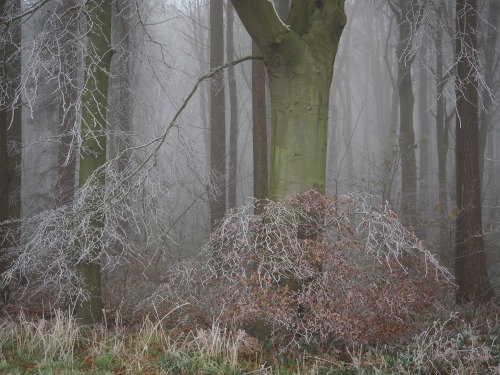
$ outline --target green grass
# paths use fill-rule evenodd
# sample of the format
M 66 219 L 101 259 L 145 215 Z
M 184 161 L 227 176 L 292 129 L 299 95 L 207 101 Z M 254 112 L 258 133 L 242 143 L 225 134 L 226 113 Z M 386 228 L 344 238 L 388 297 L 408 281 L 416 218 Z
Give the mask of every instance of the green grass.
M 15 319 L 6 319 L 0 323 L 0 374 L 154 374 L 201 375 L 276 374 L 281 375 L 304 374 L 331 375 L 372 374 L 498 374 L 500 370 L 500 326 L 497 322 L 467 323 L 455 315 L 444 321 L 438 321 L 425 329 L 404 346 L 365 347 L 359 346 L 330 348 L 324 351 L 317 347 L 291 348 L 280 348 L 276 345 L 262 345 L 242 331 L 233 332 L 214 323 L 210 328 L 187 332 L 170 332 L 163 327 L 162 321 L 154 322 L 146 318 L 139 327 L 131 328 L 118 325 L 112 329 L 104 326 L 97 326 L 91 329 L 81 329 L 69 314 L 57 311 L 50 320 L 29 320 L 22 313 Z

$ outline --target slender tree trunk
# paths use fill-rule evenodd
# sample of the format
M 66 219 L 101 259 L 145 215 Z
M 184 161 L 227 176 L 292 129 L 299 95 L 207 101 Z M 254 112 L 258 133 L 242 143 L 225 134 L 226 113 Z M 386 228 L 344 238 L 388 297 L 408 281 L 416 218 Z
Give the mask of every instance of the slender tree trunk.
M 444 96 L 445 92 L 446 79 L 444 75 L 443 67 L 444 63 L 443 58 L 443 32 L 438 28 L 435 40 L 436 58 L 436 93 L 437 97 L 436 102 L 436 139 L 438 163 L 438 175 L 439 201 L 443 214 L 448 215 L 448 197 L 447 174 L 447 161 L 449 145 L 449 122 L 446 118 L 446 105 Z M 438 15 L 443 16 L 443 8 L 440 6 Z
M 82 100 L 82 144 L 80 161 L 79 182 L 80 189 L 88 183 L 96 190 L 93 196 L 87 198 L 90 209 L 95 210 L 91 222 L 91 226 L 88 230 L 94 234 L 86 245 L 91 248 L 91 255 L 78 267 L 90 298 L 79 302 L 76 307 L 77 316 L 83 324 L 88 324 L 102 321 L 103 315 L 102 310 L 103 304 L 102 299 L 100 254 L 102 250 L 101 235 L 104 223 L 104 219 L 98 210 L 104 203 L 105 174 L 103 167 L 106 161 L 106 137 L 109 77 L 109 73 L 112 54 L 111 41 L 112 0 L 103 0 L 98 3 L 90 2 L 88 6 L 88 49 L 85 66 L 84 89 Z
M 399 163 L 399 155 L 396 148 L 398 127 L 399 111 L 399 96 L 398 83 L 393 71 L 394 60 L 389 57 L 393 56 L 391 45 L 391 32 L 388 32 L 385 41 L 384 61 L 391 82 L 390 115 L 388 129 L 383 132 L 382 149 L 383 160 L 382 161 L 382 199 L 392 204 L 392 196 L 393 188 Z M 392 29 L 393 20 L 396 16 L 390 18 L 389 30 Z M 378 95 L 378 92 L 374 92 L 374 96 Z
M 419 205 L 420 215 L 427 216 L 423 209 L 429 204 L 429 188 L 430 184 L 429 169 L 429 147 L 430 143 L 429 130 L 428 101 L 428 75 L 426 63 L 422 63 L 420 67 L 419 94 L 419 110 L 420 130 L 419 153 L 419 161 L 420 167 L 419 172 Z M 420 231 L 421 238 L 428 231 Z
M 120 55 L 115 57 L 116 60 L 114 74 L 118 75 L 118 101 L 117 105 L 118 111 L 116 121 L 116 130 L 114 134 L 115 151 L 118 157 L 117 170 L 118 174 L 122 175 L 130 164 L 130 153 L 123 152 L 131 146 L 130 143 L 134 111 L 134 101 L 132 95 L 133 60 L 131 51 L 133 40 L 133 9 L 135 6 L 134 0 L 120 0 L 115 2 L 117 9 L 117 17 L 115 18 L 117 22 L 116 33 L 122 45 Z M 116 230 L 120 236 L 126 237 L 129 223 L 124 219 L 119 219 Z M 121 254 L 123 245 L 120 241 L 116 241 L 113 247 L 116 253 Z M 130 204 L 126 198 L 123 204 Z
M 252 107 L 253 129 L 253 160 L 254 192 L 254 198 L 261 200 L 267 198 L 268 181 L 267 132 L 266 110 L 265 91 L 265 67 L 263 62 L 259 60 L 252 60 Z M 252 45 L 252 54 L 255 56 L 262 54 L 254 42 Z M 257 215 L 261 213 L 261 206 L 257 205 L 254 213 Z
M 223 219 L 226 209 L 226 137 L 225 114 L 225 99 L 224 78 L 223 73 L 214 75 L 211 79 L 210 122 L 211 173 L 210 200 L 211 229 L 214 230 L 218 222 Z M 213 69 L 223 64 L 224 57 L 223 0 L 212 0 L 210 3 L 210 68 Z
M 500 17 L 500 0 L 490 0 L 488 3 L 488 16 L 487 20 L 488 24 L 486 33 L 483 45 L 485 58 L 484 65 L 484 69 L 485 83 L 490 90 L 495 86 L 495 76 L 498 69 L 498 55 L 497 51 L 498 31 L 497 24 Z M 491 94 L 486 87 L 482 94 L 482 105 L 480 115 L 479 154 L 481 158 L 480 167 L 481 178 L 482 180 L 485 163 L 489 162 L 484 158 L 488 136 L 491 132 L 494 123 L 492 123 L 495 103 Z
M 481 188 L 479 168 L 480 164 L 479 158 L 478 89 L 473 65 L 477 58 L 477 0 L 456 0 L 456 26 L 458 34 L 456 41 L 457 67 L 456 87 L 457 107 L 456 136 L 456 171 L 457 205 L 459 212 L 456 222 L 456 252 L 455 271 L 456 281 L 458 285 L 457 302 L 461 303 L 472 301 L 485 302 L 492 298 L 494 294 L 487 273 L 484 247 L 481 211 Z
M 59 118 L 61 126 L 60 133 L 60 138 L 58 150 L 58 163 L 55 200 L 58 207 L 71 204 L 73 200 L 75 187 L 76 147 L 72 133 L 77 119 L 76 104 L 78 97 L 77 77 L 78 71 L 78 18 L 75 18 L 72 10 L 77 5 L 77 1 L 73 0 L 68 0 L 57 10 L 61 15 L 61 28 L 63 32 L 60 44 L 60 70 L 59 75 L 60 79 L 61 93 L 59 108 Z
M 405 5 L 401 11 L 403 15 L 399 23 L 398 68 L 398 86 L 400 105 L 400 126 L 399 143 L 401 159 L 402 197 L 401 211 L 403 218 L 413 225 L 416 223 L 416 210 L 417 176 L 415 150 L 415 140 L 413 120 L 414 106 L 414 99 L 411 67 L 414 59 L 406 56 L 411 37 L 412 20 L 405 19 L 409 8 Z
M 436 142 L 438 165 L 438 193 L 439 211 L 441 218 L 439 225 L 439 233 L 440 253 L 447 265 L 451 266 L 453 257 L 450 251 L 448 216 L 449 211 L 448 200 L 447 162 L 449 146 L 449 133 L 451 118 L 447 118 L 446 113 L 446 103 L 444 98 L 446 81 L 443 70 L 442 32 L 438 31 L 436 38 L 436 93 L 437 97 L 436 102 Z
M 228 197 L 228 208 L 234 208 L 237 204 L 236 192 L 237 188 L 237 180 L 238 164 L 237 160 L 238 156 L 238 107 L 236 86 L 235 73 L 235 66 L 231 66 L 227 69 L 228 77 L 228 84 L 230 104 L 230 125 L 229 168 Z M 234 43 L 233 39 L 234 17 L 234 9 L 231 2 L 228 2 L 227 7 L 227 31 L 226 35 L 227 39 L 226 45 L 227 57 L 227 63 L 234 61 Z
M 17 90 L 21 76 L 21 56 L 19 51 L 21 43 L 21 27 L 20 20 L 13 22 L 9 25 L 1 25 L 2 39 L 0 46 L 0 83 L 3 88 L 2 104 L 0 108 L 0 258 L 0 275 L 9 267 L 10 260 L 4 258 L 6 249 L 19 243 L 20 239 L 7 234 L 7 230 L 12 228 L 12 224 L 2 224 L 5 220 L 21 218 L 21 181 L 22 111 Z M 9 289 L 0 290 L 0 301 L 7 301 L 9 297 Z M 0 5 L 0 14 L 4 16 L 7 9 L 7 0 L 1 0 Z M 14 12 L 21 10 L 21 0 L 16 0 L 10 10 Z M 20 231 L 13 231 L 13 233 L 20 233 Z

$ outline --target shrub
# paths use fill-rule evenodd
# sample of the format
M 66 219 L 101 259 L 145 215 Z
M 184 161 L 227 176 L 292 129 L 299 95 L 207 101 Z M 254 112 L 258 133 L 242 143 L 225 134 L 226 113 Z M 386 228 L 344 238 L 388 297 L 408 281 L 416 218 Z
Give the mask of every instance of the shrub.
M 274 334 L 283 336 L 289 342 L 318 340 L 322 342 L 337 339 L 352 343 L 390 342 L 414 333 L 416 319 L 437 310 L 451 283 L 451 275 L 386 205 L 374 210 L 369 204 L 369 196 L 353 195 L 339 197 L 322 195 L 314 191 L 289 197 L 284 202 L 267 202 L 261 215 L 252 215 L 253 204 L 228 212 L 203 249 L 200 264 L 186 263 L 169 272 L 163 289 L 169 301 L 185 301 L 190 294 L 192 305 L 210 306 L 212 315 L 220 316 L 221 321 L 244 327 L 256 323 L 273 329 Z M 193 278 L 201 270 L 203 275 Z

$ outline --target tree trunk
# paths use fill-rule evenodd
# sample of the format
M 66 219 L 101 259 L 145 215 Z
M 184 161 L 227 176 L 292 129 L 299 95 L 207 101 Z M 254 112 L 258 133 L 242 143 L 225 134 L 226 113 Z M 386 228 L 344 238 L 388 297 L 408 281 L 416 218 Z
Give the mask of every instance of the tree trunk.
M 118 174 L 122 175 L 130 164 L 131 158 L 130 153 L 124 151 L 131 146 L 131 136 L 134 112 L 134 101 L 132 93 L 133 88 L 132 77 L 134 77 L 133 59 L 131 47 L 134 42 L 133 37 L 134 10 L 135 4 L 132 0 L 120 0 L 115 2 L 116 10 L 116 19 L 117 27 L 115 27 L 116 33 L 121 44 L 120 54 L 115 57 L 111 76 L 116 75 L 118 83 L 117 113 L 114 137 L 114 142 L 115 152 L 118 158 L 117 169 Z M 124 217 L 118 220 L 116 230 L 119 237 L 126 238 L 129 230 L 129 223 Z M 113 246 L 114 250 L 116 254 L 121 254 L 123 250 L 123 246 L 122 241 L 117 240 Z M 129 205 L 130 201 L 125 197 L 122 205 Z M 123 184 L 128 184 L 127 180 Z
M 224 77 L 222 73 L 214 75 L 211 79 L 210 122 L 211 171 L 210 204 L 211 230 L 214 230 L 218 222 L 223 219 L 226 209 L 226 138 Z M 224 57 L 223 0 L 212 0 L 210 3 L 210 69 L 214 69 L 223 64 Z
M 270 172 L 268 194 L 270 199 L 280 201 L 290 194 L 303 192 L 311 189 L 315 189 L 323 193 L 325 191 L 326 173 L 327 132 L 328 104 L 331 79 L 331 73 L 315 65 L 315 60 L 312 54 L 307 53 L 305 47 L 299 59 L 304 62 L 292 67 L 269 68 L 272 114 L 272 139 Z M 310 74 L 313 70 L 317 74 Z
M 80 161 L 79 182 L 80 188 L 89 183 L 95 191 L 92 197 L 87 197 L 87 203 L 90 209 L 95 211 L 91 220 L 91 228 L 87 229 L 95 233 L 86 245 L 90 247 L 91 253 L 78 268 L 90 298 L 79 302 L 76 307 L 77 316 L 83 324 L 88 324 L 102 321 L 103 315 L 102 310 L 103 304 L 102 300 L 100 255 L 102 248 L 100 237 L 104 223 L 104 219 L 98 210 L 104 203 L 105 174 L 103 167 L 106 161 L 106 115 L 108 104 L 109 73 L 112 54 L 111 41 L 112 0 L 104 0 L 98 3 L 90 2 L 88 6 L 88 50 L 86 59 L 84 89 L 82 100 L 82 144 Z
M 440 215 L 439 226 L 439 252 L 444 261 L 448 266 L 453 267 L 453 258 L 448 218 L 449 210 L 449 200 L 447 174 L 447 164 L 449 145 L 449 131 L 452 118 L 446 114 L 445 87 L 448 79 L 445 75 L 444 71 L 443 48 L 443 30 L 437 27 L 435 39 L 436 65 L 436 142 L 438 165 L 438 211 Z M 448 13 L 445 8 L 445 4 L 440 4 L 437 10 L 439 18 L 448 17 Z M 456 111 L 454 108 L 452 114 Z
M 495 104 L 494 99 L 488 89 L 494 89 L 495 83 L 495 76 L 498 69 L 498 56 L 497 51 L 498 31 L 496 24 L 500 16 L 500 0 L 490 0 L 488 3 L 487 31 L 485 35 L 483 44 L 485 58 L 484 65 L 484 76 L 487 87 L 483 90 L 482 97 L 483 102 L 481 107 L 480 118 L 479 153 L 481 158 L 480 165 L 481 180 L 482 180 L 485 163 L 488 163 L 485 157 L 485 153 L 488 135 L 490 134 L 493 127 L 492 123 Z
M 4 258 L 6 249 L 20 242 L 20 238 L 5 237 L 6 231 L 10 225 L 1 224 L 8 219 L 19 219 L 21 215 L 21 174 L 22 116 L 22 109 L 17 90 L 21 77 L 21 56 L 19 50 L 21 43 L 21 22 L 17 20 L 8 25 L 3 25 L 1 30 L 3 36 L 0 46 L 0 54 L 1 58 L 0 65 L 0 83 L 3 89 L 0 111 L 0 258 L 0 275 L 9 267 L 10 261 Z M 0 301 L 7 301 L 9 297 L 9 289 L 0 290 Z M 1 0 L 0 5 L 0 14 L 4 16 L 7 9 L 7 0 Z M 21 8 L 20 0 L 16 0 L 10 10 L 17 13 Z
M 437 97 L 436 102 L 436 142 L 438 165 L 438 203 L 439 201 L 438 211 L 441 217 L 439 224 L 439 233 L 440 253 L 448 267 L 452 265 L 452 255 L 450 252 L 450 244 L 448 230 L 448 215 L 449 211 L 448 198 L 447 164 L 449 145 L 449 131 L 451 118 L 447 118 L 446 113 L 446 105 L 444 97 L 444 92 L 446 81 L 443 71 L 442 34 L 439 30 L 436 39 L 436 93 Z
M 287 195 L 314 189 L 324 193 L 326 180 L 327 133 L 329 95 L 335 57 L 341 33 L 346 21 L 343 8 L 344 2 L 339 0 L 324 2 L 313 2 L 302 0 L 295 0 L 292 5 L 288 19 L 289 27 L 285 26 L 278 17 L 271 3 L 266 0 L 260 0 L 249 2 L 245 0 L 233 0 L 233 4 L 245 27 L 259 47 L 262 52 L 269 77 L 271 96 L 272 126 L 271 159 L 268 193 L 269 198 L 273 200 L 283 200 Z
M 397 152 L 396 145 L 398 128 L 399 110 L 399 94 L 397 78 L 393 72 L 394 59 L 391 58 L 392 54 L 391 41 L 391 32 L 388 32 L 385 39 L 384 58 L 385 65 L 391 82 L 390 115 L 387 131 L 384 128 L 382 143 L 382 153 L 383 157 L 382 164 L 382 201 L 391 204 L 393 203 L 393 188 L 399 164 L 399 155 Z M 393 29 L 392 28 L 394 16 L 390 18 L 389 30 Z M 374 91 L 374 96 L 378 95 L 378 91 Z
M 415 140 L 413 120 L 414 104 L 414 99 L 411 67 L 413 62 L 413 58 L 407 56 L 409 46 L 411 43 L 411 29 L 414 21 L 406 18 L 409 14 L 410 6 L 404 0 L 401 10 L 402 15 L 399 20 L 398 67 L 398 86 L 400 105 L 400 126 L 399 143 L 401 159 L 401 172 L 402 184 L 401 197 L 402 201 L 401 206 L 401 213 L 404 219 L 414 226 L 416 222 L 416 210 L 417 176 L 415 149 Z
M 235 8 L 245 27 L 261 51 L 268 74 L 271 96 L 272 127 L 270 172 L 268 188 L 268 197 L 273 200 L 282 200 L 288 195 L 314 189 L 325 193 L 326 176 L 328 109 L 330 88 L 333 72 L 333 66 L 341 34 L 346 21 L 343 0 L 320 1 L 294 0 L 288 18 L 289 27 L 284 24 L 278 16 L 271 2 L 267 0 L 232 0 Z M 249 330 L 254 336 L 269 335 L 269 327 L 258 323 Z M 298 280 L 286 280 L 286 285 L 294 291 L 302 287 Z M 300 304 L 297 308 L 297 314 L 301 314 Z
M 474 78 L 474 63 L 477 59 L 477 0 L 456 0 L 456 27 L 459 35 L 456 41 L 457 67 L 456 87 L 457 107 L 456 134 L 456 171 L 457 205 L 459 212 L 456 222 L 455 274 L 458 287 L 457 302 L 461 303 L 473 301 L 482 302 L 490 300 L 494 295 L 487 273 L 482 228 L 481 205 L 481 189 L 479 164 L 478 91 L 477 82 Z
M 55 200 L 57 207 L 71 204 L 73 200 L 75 187 L 76 147 L 72 133 L 74 129 L 77 118 L 76 107 L 76 103 L 78 99 L 78 85 L 77 81 L 78 67 L 78 21 L 74 17 L 72 10 L 77 5 L 77 1 L 73 0 L 68 0 L 57 10 L 60 14 L 61 26 L 63 33 L 60 43 L 60 68 L 59 77 L 61 89 L 61 94 L 59 108 L 59 119 L 61 124 L 59 145 L 58 150 L 58 163 Z
M 227 68 L 228 80 L 228 84 L 230 104 L 230 134 L 229 157 L 229 171 L 228 194 L 228 208 L 234 208 L 237 204 L 236 192 L 237 188 L 237 180 L 238 164 L 237 160 L 238 156 L 238 107 L 235 74 L 235 66 L 231 66 Z M 234 10 L 231 2 L 228 2 L 227 7 L 227 31 L 226 35 L 227 39 L 226 47 L 227 51 L 227 63 L 234 61 L 234 43 L 233 39 L 234 17 Z
M 265 67 L 262 61 L 258 60 L 252 60 L 252 101 L 253 135 L 253 170 L 254 192 L 254 198 L 260 200 L 267 198 L 268 180 L 267 133 L 265 90 Z M 252 42 L 252 55 L 257 56 L 261 54 L 256 44 Z M 254 214 L 258 216 L 261 212 L 261 205 L 257 205 Z
M 428 98 L 428 75 L 426 63 L 422 63 L 420 67 L 419 94 L 419 111 L 420 129 L 419 152 L 419 162 L 420 166 L 419 175 L 419 205 L 420 215 L 424 215 L 424 220 L 427 216 L 423 209 L 429 204 L 429 188 L 430 184 L 429 175 L 429 148 L 430 143 L 429 134 Z M 425 236 L 426 230 L 419 230 L 420 237 Z

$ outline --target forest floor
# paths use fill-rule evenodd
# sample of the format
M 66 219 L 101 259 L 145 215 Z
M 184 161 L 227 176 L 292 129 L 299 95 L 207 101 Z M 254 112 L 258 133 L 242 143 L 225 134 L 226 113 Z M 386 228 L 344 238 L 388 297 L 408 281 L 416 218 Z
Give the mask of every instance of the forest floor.
M 26 310 L 18 309 L 15 315 L 7 314 L 0 319 L 0 374 L 226 374 L 437 374 L 500 374 L 500 326 L 499 305 L 492 304 L 480 310 L 472 307 L 451 313 L 447 318 L 436 320 L 411 339 L 399 344 L 370 344 L 337 343 L 329 345 L 311 343 L 286 348 L 271 340 L 260 342 L 241 331 L 233 331 L 216 323 L 201 327 L 189 329 L 177 326 L 168 327 L 165 320 L 152 319 L 147 316 L 133 322 L 125 322 L 118 316 L 108 320 L 108 324 L 85 328 L 79 327 L 71 314 L 58 310 L 53 311 L 49 317 L 43 318 Z

